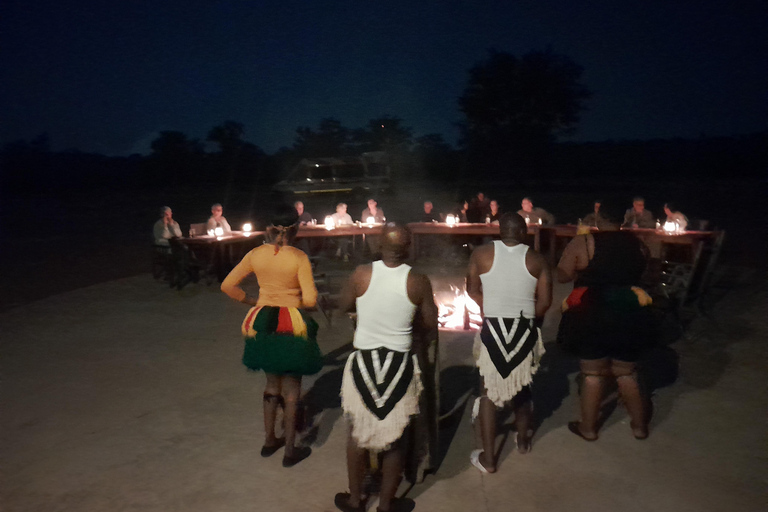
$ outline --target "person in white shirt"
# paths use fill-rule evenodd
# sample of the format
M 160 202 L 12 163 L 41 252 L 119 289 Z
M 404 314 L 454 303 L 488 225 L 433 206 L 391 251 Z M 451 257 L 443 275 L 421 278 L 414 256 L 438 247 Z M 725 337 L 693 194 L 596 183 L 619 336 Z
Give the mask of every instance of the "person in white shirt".
M 347 203 L 338 203 L 336 207 L 336 211 L 332 216 L 335 226 L 339 226 L 352 225 L 353 223 L 352 217 L 347 212 Z M 349 261 L 349 253 L 348 248 L 351 240 L 347 237 L 339 237 L 338 242 L 338 248 L 336 253 L 336 257 L 341 258 L 346 262 Z
M 396 223 L 387 223 L 382 234 L 382 259 L 356 268 L 343 290 L 338 309 L 343 312 L 357 310 L 357 324 L 353 342 L 354 349 L 345 366 L 341 389 L 342 409 L 350 425 L 347 454 L 350 493 L 337 493 L 334 504 L 341 510 L 364 510 L 363 485 L 365 471 L 370 451 L 382 454 L 382 478 L 378 509 L 383 511 L 404 509 L 411 510 L 412 500 L 394 498 L 403 468 L 405 447 L 401 439 L 412 418 L 419 413 L 419 398 L 423 390 L 421 371 L 428 375 L 432 370 L 429 366 L 428 349 L 431 343 L 437 343 L 438 332 L 437 311 L 429 278 L 412 270 L 404 261 L 408 258 L 411 235 L 407 227 Z
M 224 234 L 230 234 L 232 231 L 230 226 L 226 219 L 223 215 L 223 208 L 221 204 L 217 203 L 211 206 L 211 211 L 212 215 L 207 222 L 207 230 L 209 231 L 214 230 L 218 227 L 222 228 Z
M 154 240 L 156 245 L 165 246 L 169 246 L 169 239 L 176 237 L 181 237 L 182 233 L 179 224 L 172 217 L 172 209 L 166 205 L 161 208 L 161 218 L 154 224 L 153 231 Z
M 664 207 L 664 211 L 666 216 L 666 222 L 672 222 L 676 224 L 681 232 L 685 230 L 689 222 L 687 217 L 682 213 L 676 210 L 672 203 L 665 203 Z
M 517 433 L 516 442 L 519 453 L 527 453 L 531 448 L 531 427 L 532 408 L 530 384 L 544 350 L 539 326 L 552 301 L 552 284 L 550 268 L 543 256 L 523 244 L 527 231 L 525 220 L 518 213 L 503 214 L 499 220 L 500 240 L 476 248 L 470 258 L 467 281 L 467 293 L 480 307 L 483 318 L 482 327 L 476 336 L 474 352 L 482 383 L 482 395 L 477 399 L 473 408 L 473 419 L 477 417 L 482 439 L 483 449 L 473 451 L 470 458 L 472 464 L 484 473 L 496 472 L 495 448 L 497 408 L 513 403 Z

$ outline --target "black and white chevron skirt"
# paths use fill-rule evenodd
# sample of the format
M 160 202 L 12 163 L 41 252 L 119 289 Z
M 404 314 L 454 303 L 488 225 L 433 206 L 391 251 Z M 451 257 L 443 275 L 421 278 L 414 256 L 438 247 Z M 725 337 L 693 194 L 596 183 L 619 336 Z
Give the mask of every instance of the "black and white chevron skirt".
M 534 320 L 521 316 L 514 318 L 485 317 L 480 331 L 476 334 L 473 350 L 477 366 L 484 381 L 488 397 L 498 408 L 511 400 L 522 388 L 530 384 L 533 376 L 536 372 L 541 358 L 545 352 L 540 329 L 535 326 Z
M 351 425 L 352 436 L 360 448 L 379 451 L 387 449 L 402 436 L 412 417 L 419 413 L 419 398 L 423 389 L 420 369 L 415 354 L 392 351 L 383 347 L 371 350 L 356 350 L 349 357 L 345 366 L 341 390 L 342 408 Z

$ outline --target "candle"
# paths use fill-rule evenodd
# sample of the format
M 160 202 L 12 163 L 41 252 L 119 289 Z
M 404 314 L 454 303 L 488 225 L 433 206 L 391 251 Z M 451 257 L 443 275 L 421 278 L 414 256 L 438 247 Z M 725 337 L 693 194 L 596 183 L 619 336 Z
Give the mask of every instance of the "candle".
M 446 223 L 447 225 L 452 227 L 455 226 L 456 222 L 456 218 L 454 215 L 450 214 L 449 213 L 446 217 Z
M 669 234 L 674 233 L 677 231 L 677 226 L 675 222 L 670 221 L 666 221 L 664 224 L 663 228 L 664 232 Z
M 335 226 L 333 217 L 329 215 L 325 217 L 324 222 L 325 228 L 328 230 L 333 230 Z
M 244 232 L 251 232 L 252 230 L 252 225 L 249 223 L 245 223 L 242 228 Z
M 371 227 L 375 222 L 375 218 L 371 216 L 367 217 L 366 221 L 369 227 Z
M 219 237 L 223 236 L 224 232 L 223 233 L 223 228 L 220 227 L 216 227 L 214 231 L 214 234 L 218 237 Z

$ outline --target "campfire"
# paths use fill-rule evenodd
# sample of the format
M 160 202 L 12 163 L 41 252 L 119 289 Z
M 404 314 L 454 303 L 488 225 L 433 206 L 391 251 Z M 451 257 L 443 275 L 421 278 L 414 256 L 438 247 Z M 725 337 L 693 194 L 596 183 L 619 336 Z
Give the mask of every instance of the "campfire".
M 464 289 L 451 285 L 450 292 L 438 293 L 435 298 L 438 306 L 438 319 L 439 327 L 445 329 L 450 329 L 479 330 L 482 323 L 479 307 L 475 301 L 471 299 Z

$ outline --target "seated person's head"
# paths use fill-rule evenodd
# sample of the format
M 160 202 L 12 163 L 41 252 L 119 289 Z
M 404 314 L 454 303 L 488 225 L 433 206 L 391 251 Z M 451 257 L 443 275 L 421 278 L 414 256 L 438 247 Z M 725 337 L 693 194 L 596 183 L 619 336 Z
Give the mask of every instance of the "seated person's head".
M 599 212 L 601 205 L 601 200 L 595 200 L 593 205 L 595 214 L 596 213 Z
M 527 213 L 531 213 L 533 208 L 533 204 L 530 198 L 526 197 L 522 199 L 521 204 L 522 210 L 526 212 Z
M 163 206 L 160 211 L 161 217 L 165 219 L 170 220 L 172 219 L 172 209 L 168 206 Z
M 294 207 L 298 215 L 302 215 L 304 211 L 304 205 L 302 201 L 298 201 L 294 203 Z
M 664 204 L 664 209 L 665 215 L 669 216 L 673 214 L 672 213 L 676 211 L 676 209 L 672 203 L 668 202 Z
M 367 202 L 368 207 L 370 211 L 374 211 L 375 210 L 377 206 L 377 202 L 375 199 L 371 198 L 369 198 Z
M 491 213 L 495 215 L 496 214 L 498 213 L 498 202 L 495 200 L 491 200 L 490 203 L 490 207 Z
M 336 212 L 340 214 L 343 214 L 347 212 L 347 204 L 345 203 L 338 203 L 336 207 Z
M 633 199 L 633 207 L 634 211 L 638 213 L 642 213 L 644 210 L 644 198 L 638 196 Z
M 430 214 L 432 212 L 433 208 L 433 203 L 430 201 L 425 201 L 423 205 L 424 211 L 426 214 Z
M 221 204 L 219 203 L 214 203 L 211 208 L 212 216 L 217 219 L 221 217 L 223 214 L 223 208 Z

